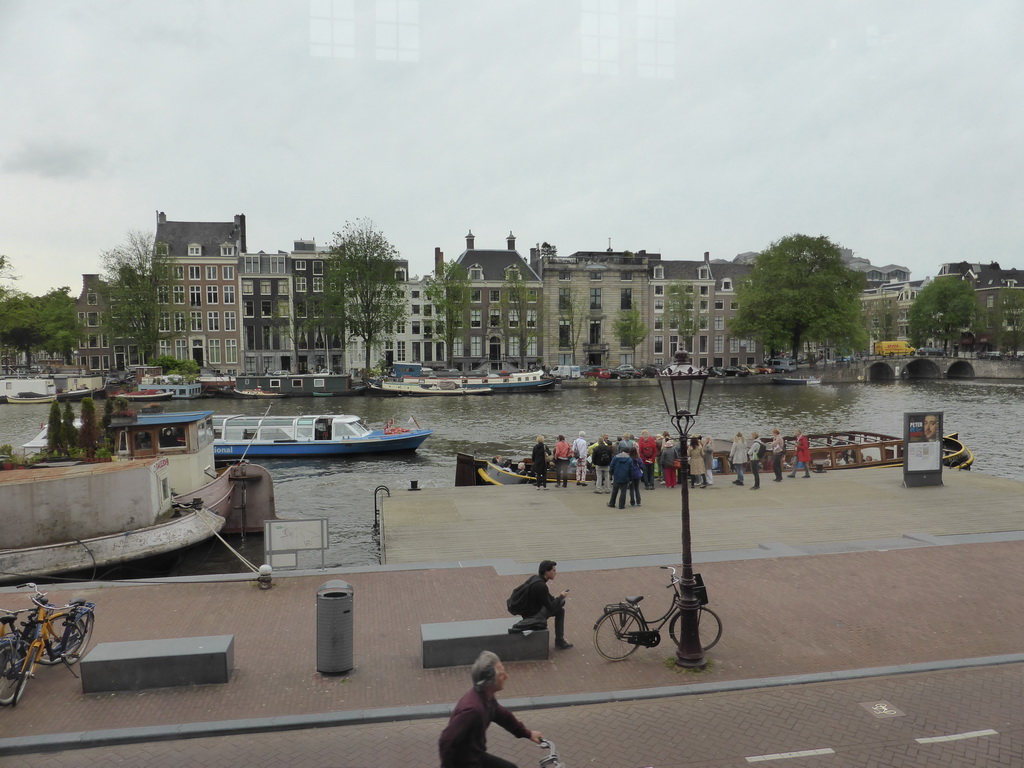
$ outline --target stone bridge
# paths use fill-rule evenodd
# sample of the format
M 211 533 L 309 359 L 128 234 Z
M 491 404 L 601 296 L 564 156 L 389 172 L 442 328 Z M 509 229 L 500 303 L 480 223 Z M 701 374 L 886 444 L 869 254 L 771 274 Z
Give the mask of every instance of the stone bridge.
M 882 381 L 900 379 L 906 380 L 923 379 L 964 379 L 983 378 L 1024 380 L 1024 361 L 974 359 L 955 357 L 895 357 L 877 359 L 866 362 L 860 375 L 863 381 Z M 855 369 L 861 366 L 850 366 Z

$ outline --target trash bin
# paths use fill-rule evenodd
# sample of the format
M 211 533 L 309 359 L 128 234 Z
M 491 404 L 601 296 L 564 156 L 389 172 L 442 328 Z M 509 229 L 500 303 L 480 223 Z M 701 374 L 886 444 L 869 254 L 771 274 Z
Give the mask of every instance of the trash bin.
M 351 585 L 344 581 L 334 580 L 321 584 L 316 597 L 317 643 L 316 666 L 318 672 L 326 674 L 337 674 L 347 672 L 353 668 L 353 590 Z

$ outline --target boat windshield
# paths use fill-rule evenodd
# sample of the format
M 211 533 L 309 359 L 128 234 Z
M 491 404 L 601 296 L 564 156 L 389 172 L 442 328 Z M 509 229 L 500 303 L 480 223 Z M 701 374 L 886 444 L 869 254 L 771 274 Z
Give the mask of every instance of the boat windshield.
M 335 439 L 341 439 L 349 437 L 364 437 L 372 432 L 361 419 L 335 419 L 333 424 L 334 436 Z

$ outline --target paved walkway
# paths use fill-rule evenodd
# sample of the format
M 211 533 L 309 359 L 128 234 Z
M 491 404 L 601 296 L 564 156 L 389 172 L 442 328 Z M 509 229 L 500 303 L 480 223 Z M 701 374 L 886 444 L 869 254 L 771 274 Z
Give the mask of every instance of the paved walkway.
M 1024 593 L 1012 587 L 1024 580 L 1024 542 L 1013 534 L 979 537 L 979 543 L 920 546 L 941 539 L 917 538 L 909 549 L 891 549 L 901 542 L 841 544 L 847 553 L 786 557 L 799 551 L 779 544 L 752 558 L 733 553 L 699 553 L 696 559 L 726 629 L 705 673 L 679 672 L 670 665 L 671 646 L 639 650 L 625 662 L 608 663 L 592 648 L 592 626 L 603 606 L 627 593 L 646 595 L 652 610 L 667 602 L 666 573 L 655 566 L 671 556 L 560 562 L 557 586 L 571 588 L 566 632 L 576 648 L 553 652 L 550 662 L 514 663 L 504 699 L 523 708 L 522 719 L 553 737 L 568 765 L 742 765 L 752 756 L 823 747 L 848 756 L 837 765 L 1020 765 L 1021 633 Z M 448 706 L 468 688 L 467 668 L 423 670 L 420 661 L 420 623 L 502 616 L 504 600 L 526 569 L 510 551 L 507 558 L 488 565 L 395 566 L 277 577 L 273 590 L 261 591 L 245 579 L 191 580 L 131 586 L 85 585 L 50 592 L 55 603 L 79 594 L 99 604 L 95 642 L 222 634 L 236 635 L 235 674 L 227 685 L 87 695 L 66 667 L 40 669 L 17 708 L 0 711 L 0 763 L 14 765 L 298 765 L 309 766 L 436 765 L 435 743 Z M 336 577 L 353 584 L 355 671 L 330 678 L 315 672 L 315 594 L 321 583 Z M 986 762 L 968 762 L 961 752 L 923 754 L 917 738 L 988 730 Z M 540 756 L 540 750 L 494 732 L 493 749 L 526 765 Z M 1022 511 L 1018 483 L 1013 496 L 992 492 L 986 503 Z M 860 705 L 883 700 L 908 716 L 880 718 Z M 785 524 L 790 508 L 780 505 L 751 511 Z M 557 560 L 573 545 L 539 530 Z M 14 608 L 26 602 L 25 594 L 1 590 L 0 605 Z M 1006 701 L 1005 717 L 992 705 L 972 710 L 972 701 Z M 829 477 L 781 484 L 791 493 Z M 981 669 L 957 673 L 964 660 L 984 659 Z M 786 765 L 816 765 L 813 754 Z M 678 517 L 664 538 L 677 542 Z M 906 762 L 880 757 L 895 750 Z M 775 689 L 771 682 L 808 684 Z

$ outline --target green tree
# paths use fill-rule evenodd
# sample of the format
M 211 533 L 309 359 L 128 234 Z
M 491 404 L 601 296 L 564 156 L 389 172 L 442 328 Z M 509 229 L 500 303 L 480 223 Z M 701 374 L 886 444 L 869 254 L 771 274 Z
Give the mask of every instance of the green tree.
M 697 319 L 694 300 L 694 285 L 687 283 L 678 282 L 669 284 L 666 289 L 664 320 L 668 329 L 678 329 L 680 347 L 688 351 L 692 351 L 692 340 L 697 330 Z M 670 358 L 673 350 L 667 350 Z
M 889 297 L 871 301 L 865 312 L 865 317 L 868 335 L 876 340 L 896 340 L 898 305 L 896 299 Z
M 1024 289 L 1018 288 L 1004 288 L 999 291 L 997 305 L 1000 311 L 1000 325 L 1002 342 L 1006 348 L 1017 354 L 1024 345 Z
M 396 273 L 398 268 L 398 251 L 374 225 L 368 218 L 348 223 L 342 233 L 336 233 L 327 258 L 331 278 L 324 292 L 332 294 L 325 309 L 325 322 L 333 316 L 333 322 L 342 321 L 341 336 L 363 339 L 365 356 L 364 367 L 369 370 L 374 346 L 385 342 L 391 335 L 396 325 L 405 320 L 406 314 L 403 286 Z
M 78 432 L 78 445 L 85 453 L 87 457 L 93 458 L 100 443 L 100 436 L 95 405 L 93 397 L 86 397 L 82 400 L 81 413 L 81 426 Z
M 178 375 L 191 378 L 198 377 L 200 373 L 200 368 L 198 363 L 193 359 L 181 360 L 169 355 L 163 355 L 152 360 L 151 365 L 160 367 L 165 375 Z
M 426 288 L 426 296 L 433 306 L 434 310 L 433 329 L 435 334 L 441 337 L 445 345 L 448 366 L 452 367 L 455 354 L 456 342 L 461 341 L 462 331 L 466 324 L 470 298 L 470 283 L 466 269 L 455 261 L 443 264 L 440 273 L 430 278 Z
M 559 287 L 558 299 L 559 349 L 570 349 L 572 365 L 577 363 L 577 350 L 588 314 L 584 303 L 574 294 L 571 285 Z
M 25 357 L 26 364 L 30 364 L 34 352 L 43 351 L 59 356 L 66 362 L 70 362 L 71 351 L 78 346 L 81 329 L 77 317 L 73 300 L 68 293 L 69 289 L 65 287 L 53 290 L 42 296 L 33 296 L 18 292 L 10 292 L 4 297 L 0 306 L 0 343 L 14 348 Z
M 945 350 L 960 338 L 963 331 L 971 326 L 976 316 L 977 306 L 974 290 L 970 284 L 956 276 L 951 275 L 937 278 L 920 290 L 910 307 L 908 316 L 910 341 L 916 346 L 921 346 L 931 339 L 940 340 Z
M 67 453 L 67 446 L 64 442 L 64 432 L 62 426 L 60 403 L 55 400 L 51 405 L 48 416 L 47 435 L 47 452 L 52 455 L 62 455 Z
M 108 309 L 104 318 L 104 329 L 114 339 L 134 339 L 144 363 L 156 354 L 160 339 L 165 335 L 160 331 L 161 287 L 165 290 L 172 282 L 172 261 L 164 244 L 155 244 L 153 233 L 132 230 L 127 233 L 124 243 L 99 255 L 104 269 L 103 293 Z
M 72 405 L 70 401 L 65 401 L 61 422 L 62 442 L 65 447 L 65 452 L 70 454 L 72 450 L 78 446 L 79 433 L 77 428 L 74 423 L 75 419 L 75 414 Z
M 752 272 L 737 283 L 736 290 L 739 308 L 729 327 L 733 335 L 757 339 L 768 349 L 790 351 L 796 358 L 805 341 L 829 342 L 837 346 L 864 347 L 867 338 L 862 326 L 859 298 L 866 279 L 863 274 L 849 268 L 842 262 L 840 248 L 824 236 L 813 237 L 797 234 L 785 237 L 773 243 L 756 258 Z
M 645 341 L 650 330 L 643 322 L 639 310 L 631 309 L 620 313 L 614 324 L 615 335 L 622 346 L 630 348 L 634 361 L 636 347 Z
M 500 307 L 505 337 L 510 341 L 514 340 L 520 369 L 527 369 L 527 358 L 530 345 L 537 337 L 539 325 L 536 317 L 538 302 L 537 288 L 525 280 L 520 264 L 506 270 L 501 290 Z

